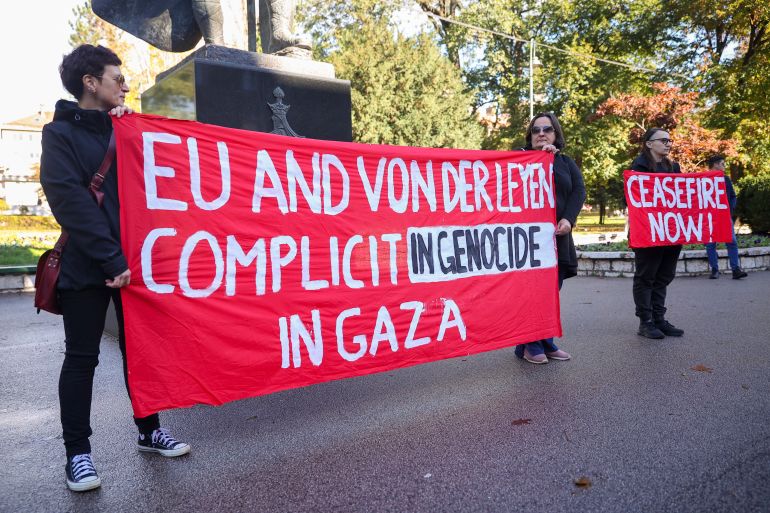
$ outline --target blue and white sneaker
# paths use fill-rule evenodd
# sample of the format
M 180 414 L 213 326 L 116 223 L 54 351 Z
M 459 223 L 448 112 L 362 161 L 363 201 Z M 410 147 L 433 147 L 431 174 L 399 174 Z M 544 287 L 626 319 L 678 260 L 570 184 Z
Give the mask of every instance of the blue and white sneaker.
M 87 453 L 73 456 L 69 458 L 65 467 L 67 487 L 72 491 L 81 492 L 91 490 L 100 487 L 101 481 L 97 474 L 90 454 Z
M 176 457 L 181 456 L 190 452 L 191 448 L 189 444 L 177 441 L 165 428 L 160 428 L 153 431 L 151 435 L 140 434 L 137 442 L 138 450 L 144 452 L 154 452 L 166 457 Z

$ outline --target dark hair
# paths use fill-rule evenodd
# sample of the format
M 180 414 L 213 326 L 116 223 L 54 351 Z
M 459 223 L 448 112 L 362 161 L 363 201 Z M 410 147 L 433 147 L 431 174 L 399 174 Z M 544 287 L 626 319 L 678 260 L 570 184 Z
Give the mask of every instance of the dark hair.
M 721 161 L 725 161 L 726 157 L 725 156 L 720 154 L 710 156 L 707 160 L 707 164 L 708 168 L 712 168 L 715 164 Z
M 561 151 L 565 146 L 565 140 L 561 126 L 557 118 L 553 113 L 547 112 L 538 112 L 531 120 L 526 135 L 526 142 L 525 149 L 530 150 L 532 149 L 532 129 L 536 120 L 543 117 L 548 118 L 554 128 L 555 140 L 553 145 Z
M 74 49 L 70 54 L 64 56 L 59 71 L 63 86 L 79 101 L 82 97 L 84 88 L 82 78 L 86 75 L 101 77 L 105 67 L 109 65 L 121 66 L 122 62 L 113 51 L 100 45 L 96 46 L 88 44 L 83 44 Z
M 651 170 L 656 169 L 656 161 L 646 144 L 654 134 L 661 131 L 668 133 L 668 131 L 662 128 L 650 128 L 645 133 L 642 139 L 642 149 L 641 153 L 645 156 L 648 161 Z M 673 162 L 667 157 L 663 157 L 662 162 L 661 162 L 666 170 L 670 172 L 673 171 Z

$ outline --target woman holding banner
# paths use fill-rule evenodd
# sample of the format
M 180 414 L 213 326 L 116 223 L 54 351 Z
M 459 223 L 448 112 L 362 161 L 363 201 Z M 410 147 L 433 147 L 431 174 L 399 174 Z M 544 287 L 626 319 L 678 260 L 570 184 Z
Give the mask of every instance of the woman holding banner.
M 670 245 L 641 248 L 635 248 L 635 272 L 633 282 L 633 296 L 635 304 L 636 315 L 640 320 L 638 335 L 652 339 L 661 339 L 667 336 L 682 336 L 685 332 L 665 319 L 666 306 L 665 308 L 666 289 L 675 277 L 677 263 L 682 245 Z M 668 132 L 660 128 L 650 128 L 643 136 L 641 152 L 631 164 L 631 170 L 650 173 L 681 173 L 679 164 L 669 158 L 672 142 Z
M 577 275 L 578 262 L 573 238 L 571 233 L 586 197 L 586 192 L 581 171 L 571 158 L 560 152 L 565 146 L 565 140 L 561 126 L 555 115 L 551 113 L 537 113 L 531 121 L 527 132 L 525 150 L 539 150 L 554 153 L 553 176 L 555 192 L 556 214 L 558 221 L 555 232 L 558 257 L 558 284 L 560 290 L 564 280 Z M 552 337 L 516 346 L 515 353 L 518 357 L 535 364 L 546 364 L 549 359 L 560 360 L 569 360 L 571 355 L 557 347 Z
M 119 212 L 117 174 L 114 162 L 93 195 L 88 190 L 95 185 L 94 174 L 105 159 L 112 133 L 111 115 L 120 116 L 131 111 L 123 105 L 129 88 L 120 70 L 121 61 L 114 52 L 101 46 L 81 45 L 63 59 L 59 72 L 64 86 L 76 99 L 77 103 L 63 100 L 57 102 L 53 121 L 45 126 L 42 133 L 41 182 L 55 218 L 69 237 L 63 251 L 57 289 L 65 333 L 65 354 L 59 381 L 60 412 L 67 459 L 65 467 L 67 487 L 74 491 L 85 491 L 99 487 L 101 482 L 93 465 L 89 438 L 92 433 L 90 418 L 94 371 L 98 364 L 99 348 L 109 301 L 114 301 L 119 327 L 119 345 L 123 358 L 123 370 L 127 385 L 125 347 L 120 289 L 130 283 L 131 274 L 120 245 Z M 189 453 L 190 446 L 175 440 L 159 425 L 158 414 L 134 419 L 139 430 L 138 449 L 171 457 Z M 103 192 L 103 203 L 100 209 L 94 197 Z

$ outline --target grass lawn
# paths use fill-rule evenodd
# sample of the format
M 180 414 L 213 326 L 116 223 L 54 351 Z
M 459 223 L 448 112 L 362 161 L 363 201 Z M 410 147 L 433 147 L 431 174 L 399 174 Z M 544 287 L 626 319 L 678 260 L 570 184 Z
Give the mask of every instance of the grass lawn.
M 613 217 L 605 216 L 604 224 L 600 225 L 599 222 L 599 213 L 581 211 L 578 217 L 575 229 L 576 232 L 615 232 L 624 231 L 626 220 L 625 216 Z
M 21 232 L 6 230 L 0 230 L 0 265 L 36 265 L 39 257 L 44 251 L 53 247 L 59 235 L 59 231 L 25 232 Z

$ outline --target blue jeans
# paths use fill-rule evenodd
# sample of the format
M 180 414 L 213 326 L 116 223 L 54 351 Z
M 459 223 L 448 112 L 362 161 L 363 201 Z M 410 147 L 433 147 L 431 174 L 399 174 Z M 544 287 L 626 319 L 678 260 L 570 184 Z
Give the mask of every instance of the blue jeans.
M 738 253 L 738 249 L 736 237 L 733 230 L 732 238 L 732 242 L 726 243 L 730 268 L 733 270 L 740 268 Z M 715 242 L 706 244 L 706 248 L 709 264 L 712 270 L 718 270 L 719 268 L 717 251 Z

